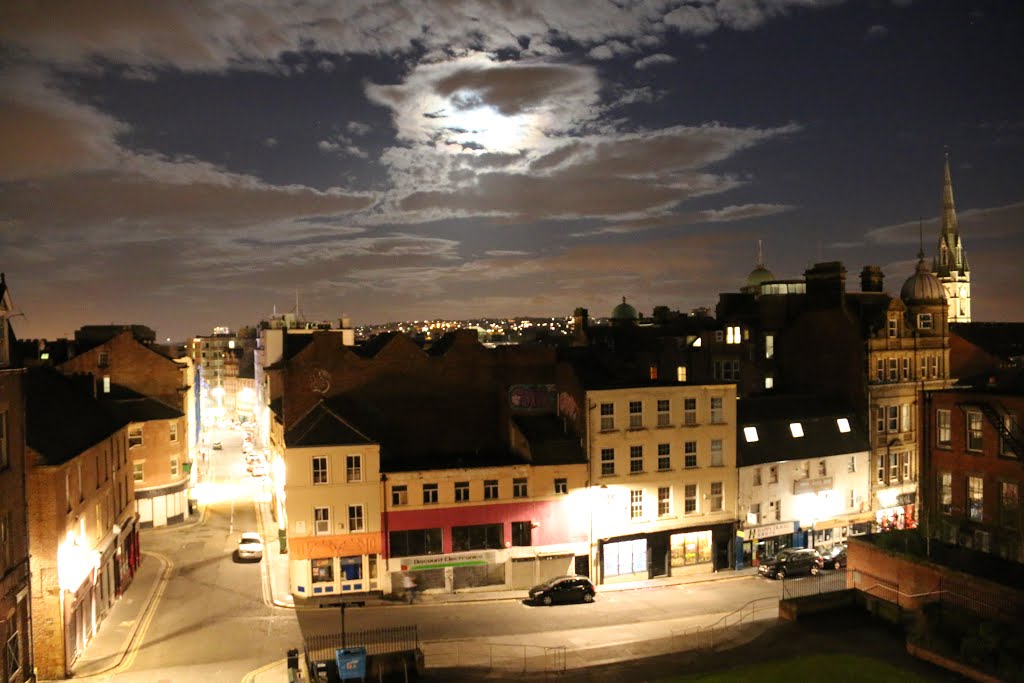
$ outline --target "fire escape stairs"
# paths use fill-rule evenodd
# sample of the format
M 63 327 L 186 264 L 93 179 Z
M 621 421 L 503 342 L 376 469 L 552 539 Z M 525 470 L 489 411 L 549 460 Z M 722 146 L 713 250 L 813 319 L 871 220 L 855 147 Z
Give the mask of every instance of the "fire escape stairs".
M 1019 430 L 1011 430 L 1007 425 L 1003 417 L 1008 414 L 1001 406 L 997 407 L 988 402 L 977 401 L 959 403 L 961 410 L 965 412 L 967 408 L 979 410 L 996 430 L 1002 441 L 1018 459 L 1024 458 L 1024 443 L 1021 438 Z

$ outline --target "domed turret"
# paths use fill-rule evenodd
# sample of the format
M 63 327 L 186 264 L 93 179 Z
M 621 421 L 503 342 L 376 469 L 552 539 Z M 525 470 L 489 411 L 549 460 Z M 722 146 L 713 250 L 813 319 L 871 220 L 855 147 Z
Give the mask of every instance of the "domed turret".
M 624 296 L 622 302 L 614 307 L 611 313 L 610 318 L 612 324 L 633 324 L 637 322 L 639 318 L 639 314 L 635 308 L 627 303 Z
M 746 287 L 751 288 L 759 288 L 762 283 L 776 279 L 775 278 L 774 274 L 763 265 L 759 264 L 748 276 L 746 280 Z
M 919 253 L 919 259 L 915 274 L 906 280 L 901 289 L 901 299 L 906 303 L 942 303 L 945 299 L 945 289 L 937 277 L 931 273 L 929 267 L 924 260 L 923 253 Z

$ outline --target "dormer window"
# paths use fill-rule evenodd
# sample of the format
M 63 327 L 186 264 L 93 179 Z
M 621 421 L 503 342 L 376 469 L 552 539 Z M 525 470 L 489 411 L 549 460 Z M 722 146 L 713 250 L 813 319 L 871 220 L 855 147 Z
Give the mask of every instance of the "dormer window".
M 759 438 L 758 435 L 757 428 L 753 426 L 749 426 L 743 428 L 744 437 L 747 443 L 757 442 Z
M 794 422 L 789 425 L 791 433 L 794 438 L 799 438 L 805 436 L 802 428 L 802 424 L 798 422 Z
M 888 319 L 888 338 L 894 338 L 898 337 L 898 317 L 893 316 Z
M 726 344 L 740 344 L 742 339 L 740 326 L 727 326 L 726 331 Z
M 842 433 L 849 433 L 851 430 L 850 424 L 848 418 L 837 418 L 836 422 L 839 430 Z
M 931 313 L 920 313 L 917 317 L 917 325 L 918 329 L 923 330 L 931 330 L 933 327 L 933 319 Z

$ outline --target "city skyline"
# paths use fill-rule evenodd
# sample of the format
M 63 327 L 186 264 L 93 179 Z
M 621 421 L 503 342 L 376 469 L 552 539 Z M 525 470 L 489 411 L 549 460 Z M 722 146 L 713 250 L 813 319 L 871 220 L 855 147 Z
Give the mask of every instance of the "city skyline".
M 658 304 L 682 311 L 715 305 L 718 293 L 739 289 L 763 245 L 766 265 L 778 278 L 797 278 L 816 261 L 843 261 L 851 290 L 862 265 L 879 265 L 893 294 L 913 272 L 921 238 L 927 257 L 934 257 L 940 222 L 943 156 L 948 149 L 960 229 L 971 265 L 974 320 L 1022 320 L 1024 233 L 1024 48 L 1018 42 L 1024 11 L 1013 2 L 816 2 L 802 0 L 635 3 L 514 3 L 480 0 L 460 3 L 347 3 L 336 9 L 303 2 L 254 8 L 244 3 L 12 5 L 0 9 L 0 137 L 6 152 L 0 163 L 0 270 L 5 271 L 19 316 L 12 321 L 19 337 L 64 337 L 83 324 L 144 323 L 175 342 L 225 324 L 233 329 L 294 307 L 297 293 L 309 320 L 349 317 L 355 326 L 406 320 L 569 316 L 577 305 L 603 317 L 624 297 L 646 315 Z

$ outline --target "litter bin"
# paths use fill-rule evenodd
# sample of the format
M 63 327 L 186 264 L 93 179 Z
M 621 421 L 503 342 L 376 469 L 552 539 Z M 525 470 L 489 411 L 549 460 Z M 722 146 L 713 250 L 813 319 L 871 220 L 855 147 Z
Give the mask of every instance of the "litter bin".
M 363 679 L 366 673 L 366 647 L 353 647 L 351 648 L 340 648 L 336 650 L 336 661 L 340 680 Z

